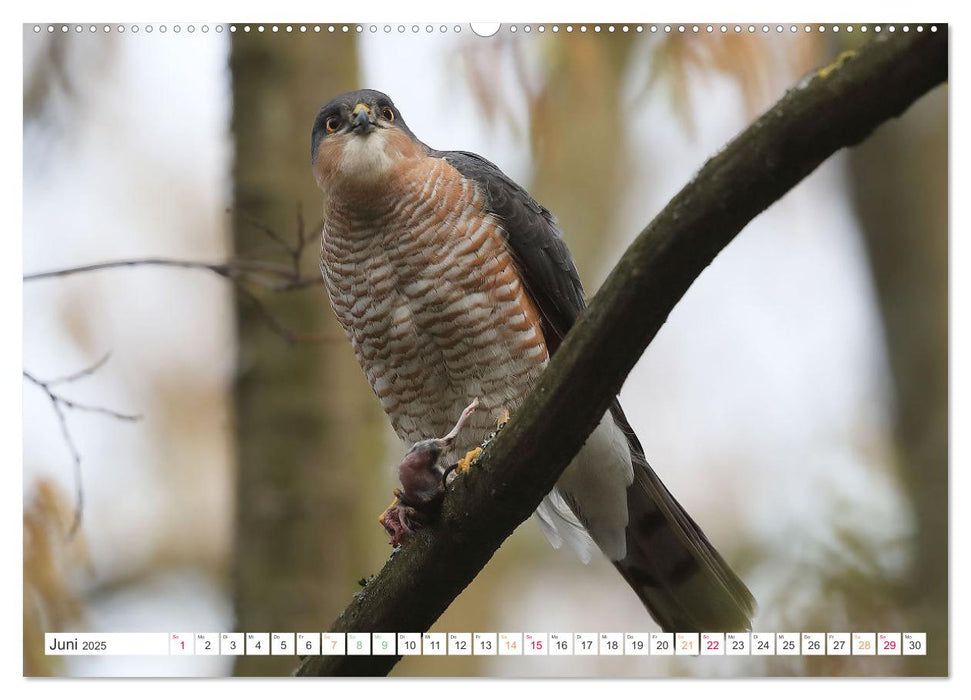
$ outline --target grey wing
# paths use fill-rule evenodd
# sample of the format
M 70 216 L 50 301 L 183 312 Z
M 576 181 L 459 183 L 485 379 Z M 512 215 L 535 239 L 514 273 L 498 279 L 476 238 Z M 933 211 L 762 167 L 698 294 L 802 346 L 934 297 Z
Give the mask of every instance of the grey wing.
M 488 210 L 500 220 L 507 237 L 507 244 L 528 292 L 542 314 L 544 335 L 548 351 L 552 355 L 569 329 L 586 305 L 585 296 L 575 264 L 552 214 L 491 162 L 473 153 L 456 151 L 438 153 L 465 177 L 476 182 L 485 192 Z

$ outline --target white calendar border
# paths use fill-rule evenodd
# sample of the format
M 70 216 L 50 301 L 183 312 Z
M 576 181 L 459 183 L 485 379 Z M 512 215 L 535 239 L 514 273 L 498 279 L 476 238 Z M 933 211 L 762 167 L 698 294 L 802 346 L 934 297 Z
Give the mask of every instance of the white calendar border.
M 15 577 L 5 577 L 4 594 L 8 640 L 16 649 L 1 655 L 4 672 L 0 681 L 11 698 L 25 690 L 29 681 L 31 698 L 64 700 L 66 694 L 81 690 L 80 680 L 60 679 L 55 683 L 22 679 L 22 636 L 17 632 L 22 622 L 22 585 Z M 560 3 L 542 2 L 527 5 L 509 0 L 494 0 L 487 14 L 496 18 L 546 21 L 570 11 L 570 21 L 632 15 L 671 14 L 666 8 L 632 10 L 629 5 L 611 8 L 609 0 L 568 9 Z M 709 0 L 677 7 L 678 18 L 656 18 L 692 21 L 753 18 L 787 22 L 805 19 L 806 7 L 741 0 L 728 9 Z M 326 10 L 329 19 L 353 22 L 422 17 L 441 19 L 467 19 L 468 9 L 441 0 L 408 10 L 403 16 L 400 3 L 374 0 L 366 5 L 330 5 Z M 174 18 L 191 17 L 215 22 L 242 17 L 268 17 L 266 2 L 220 0 L 205 6 L 183 0 L 170 0 L 161 14 Z M 730 689 L 752 698 L 777 698 L 781 692 L 793 700 L 818 699 L 819 685 L 778 679 L 735 680 Z M 96 692 L 100 698 L 129 698 L 136 689 L 141 700 L 153 700 L 171 695 L 172 688 L 156 681 L 85 679 L 83 692 Z M 141 22 L 159 20 L 158 6 L 88 0 L 79 14 Z M 5 489 L 7 526 L 0 535 L 10 565 L 22 547 L 21 529 L 22 489 Z M 953 542 L 968 540 L 969 509 L 954 508 L 951 524 L 951 592 L 955 581 L 969 581 L 966 552 L 957 552 Z M 968 657 L 969 605 L 952 595 L 950 660 Z M 908 678 L 905 691 L 915 696 L 929 690 L 936 696 L 969 697 L 969 674 L 956 674 L 948 683 Z M 918 7 L 920 14 L 952 21 L 954 13 L 945 3 L 928 0 L 879 9 L 882 20 L 910 20 Z M 79 16 L 78 4 L 53 0 L 41 7 L 29 4 L 17 6 L 18 22 L 53 20 Z M 267 691 L 296 692 L 292 678 L 233 683 L 234 700 L 265 699 Z M 551 681 L 565 697 L 631 690 L 639 681 L 613 680 L 580 684 Z M 7 288 L 2 300 L 6 318 L 19 319 L 20 303 L 19 274 L 20 254 L 3 256 L 13 273 L 1 275 Z M 830 21 L 857 21 L 869 19 L 849 3 L 818 0 L 811 5 L 811 15 Z M 967 365 L 949 373 L 958 389 L 952 397 L 952 426 L 969 424 Z M 15 417 L 6 424 L 3 443 L 12 456 L 4 463 L 22 465 L 21 422 Z M 952 356 L 969 357 L 968 322 L 952 313 Z M 4 87 L 9 73 L 17 84 L 23 78 L 17 65 L 22 56 L 21 42 L 6 35 Z M 345 685 L 348 692 L 386 693 L 388 679 L 329 680 L 328 684 Z M 674 682 L 681 698 L 710 697 L 711 684 L 687 684 L 668 679 L 652 679 L 652 687 Z M 292 10 L 275 5 L 271 14 L 315 18 L 321 11 L 319 3 L 304 2 Z M 969 278 L 956 273 L 952 279 L 955 307 L 967 311 Z M 967 88 L 951 92 L 954 121 L 968 121 Z M 19 377 L 8 371 L 4 392 L 16 417 L 21 389 Z M 951 239 L 954 271 L 968 271 L 967 242 Z M 952 231 L 968 230 L 967 204 L 953 197 Z M 967 477 L 952 472 L 951 502 L 968 502 Z M 182 679 L 178 691 L 202 695 L 213 690 L 212 680 Z M 953 435 L 952 463 L 968 464 L 967 436 Z M 952 59 L 968 72 L 966 27 L 952 49 Z M 952 172 L 963 177 L 967 172 L 967 139 L 953 130 L 953 150 L 961 139 L 965 160 L 952 159 Z M 469 680 L 435 679 L 435 692 L 467 692 Z M 861 691 L 861 680 L 837 679 L 826 683 L 824 692 Z M 15 214 L 14 229 L 19 221 L 20 189 L 14 184 L 4 182 L 10 205 L 4 209 Z M 6 367 L 18 366 L 22 343 L 12 342 L 3 349 Z M 503 693 L 535 690 L 535 681 L 513 680 L 503 683 Z M 872 683 L 889 690 L 899 679 L 864 682 L 868 690 Z M 425 689 L 423 681 L 408 678 L 409 688 L 417 694 Z M 7 133 L 22 134 L 4 118 Z M 305 691 L 319 696 L 320 686 L 312 686 Z M 959 184 L 956 179 L 950 191 L 957 192 Z

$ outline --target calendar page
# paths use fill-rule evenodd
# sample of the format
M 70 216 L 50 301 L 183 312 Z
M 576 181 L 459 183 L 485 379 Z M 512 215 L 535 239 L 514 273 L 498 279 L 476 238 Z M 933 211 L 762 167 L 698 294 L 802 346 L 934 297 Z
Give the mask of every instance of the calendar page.
M 67 17 L 38 16 L 23 23 L 23 675 L 63 677 L 312 677 L 700 678 L 948 676 L 949 25 L 912 7 L 905 22 L 784 21 L 732 11 L 677 23 L 648 6 L 604 13 L 600 21 L 444 21 L 407 7 L 368 21 L 340 21 L 321 5 L 305 16 L 231 13 L 213 20 L 111 21 L 78 5 Z

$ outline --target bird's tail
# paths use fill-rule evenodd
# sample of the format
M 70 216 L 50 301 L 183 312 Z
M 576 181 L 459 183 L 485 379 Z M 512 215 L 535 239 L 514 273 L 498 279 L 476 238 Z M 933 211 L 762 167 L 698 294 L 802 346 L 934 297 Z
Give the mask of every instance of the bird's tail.
M 741 631 L 750 629 L 755 607 L 754 599 L 745 585 L 730 568 L 707 539 L 703 532 L 667 490 L 650 468 L 635 466 L 635 479 L 628 491 L 629 524 L 626 532 L 627 556 L 614 564 L 643 602 L 655 620 L 666 631 L 695 632 Z M 659 491 L 664 495 L 655 498 Z
M 749 631 L 756 604 L 751 593 L 718 553 L 698 526 L 662 483 L 645 459 L 641 447 L 621 412 L 618 422 L 628 435 L 634 466 L 634 480 L 628 489 L 627 499 L 629 518 L 626 532 L 627 554 L 614 564 L 643 602 L 663 630 L 675 632 Z

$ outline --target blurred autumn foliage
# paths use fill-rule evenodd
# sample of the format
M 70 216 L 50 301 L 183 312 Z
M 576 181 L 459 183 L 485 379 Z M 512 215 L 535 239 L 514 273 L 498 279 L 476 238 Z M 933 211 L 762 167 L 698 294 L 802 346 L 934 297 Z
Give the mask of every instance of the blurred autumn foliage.
M 57 485 L 46 479 L 40 479 L 34 485 L 29 499 L 25 504 L 23 523 L 23 578 L 24 676 L 56 675 L 61 669 L 61 657 L 44 655 L 44 632 L 63 629 L 81 619 L 83 607 L 78 595 L 79 576 L 88 571 L 89 563 L 85 541 L 82 533 L 70 538 L 65 537 L 74 517 L 74 504 Z

